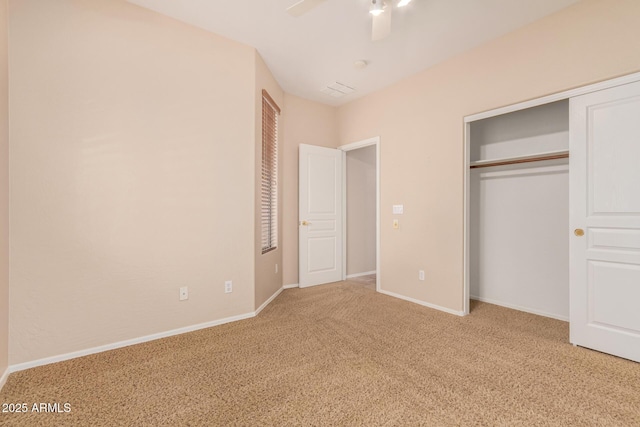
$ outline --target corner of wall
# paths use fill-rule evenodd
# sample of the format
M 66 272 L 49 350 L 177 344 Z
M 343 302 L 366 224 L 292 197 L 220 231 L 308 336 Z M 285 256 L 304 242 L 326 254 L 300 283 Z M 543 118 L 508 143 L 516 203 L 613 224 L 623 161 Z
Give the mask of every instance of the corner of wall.
M 335 107 L 304 99 L 285 92 L 283 115 L 286 116 L 283 128 L 284 141 L 282 157 L 283 181 L 283 265 L 283 284 L 287 287 L 299 284 L 298 267 L 298 148 L 301 143 L 333 148 L 337 148 L 341 144 L 338 137 L 337 114 L 337 107 Z
M 282 224 L 282 193 L 283 189 L 282 182 L 283 170 L 282 165 L 284 138 L 281 121 L 284 115 L 284 93 L 259 53 L 255 51 L 255 124 L 254 128 L 255 134 L 254 164 L 255 178 L 255 185 L 254 210 L 255 214 L 254 235 L 254 309 L 257 313 L 268 304 L 282 289 L 283 253 Z M 262 89 L 267 91 L 282 111 L 279 117 L 278 138 L 278 245 L 276 249 L 265 254 L 261 253 L 261 185 L 262 149 Z
M 4 384 L 8 375 L 9 329 L 9 238 L 8 206 L 9 200 L 8 159 L 8 34 L 8 0 L 0 0 L 0 28 L 2 32 L 0 36 L 0 246 L 0 369 L 0 390 Z
M 124 1 L 99 0 L 88 2 L 61 0 L 54 2 L 22 1 L 10 2 L 9 36 L 11 100 L 20 98 L 20 108 L 11 104 L 11 315 L 8 365 L 13 365 L 74 352 L 254 312 L 253 191 L 255 49 Z M 178 300 L 178 287 L 189 285 L 190 302 Z M 233 294 L 223 294 L 225 280 L 234 279 Z M 56 39 L 56 55 L 51 56 L 45 40 Z M 0 353 L 4 353 L 4 326 L 0 319 Z M 34 205 L 46 205 L 45 211 L 31 216 Z M 48 92 L 48 102 L 42 102 L 43 89 Z M 77 105 L 92 105 L 79 112 Z M 0 305 L 5 302 L 0 285 Z M 29 125 L 38 116 L 38 127 Z M 51 192 L 41 191 L 43 182 Z M 0 182 L 0 205 L 4 191 Z M 112 317 L 115 306 L 120 316 Z M 27 183 L 22 176 L 35 178 Z

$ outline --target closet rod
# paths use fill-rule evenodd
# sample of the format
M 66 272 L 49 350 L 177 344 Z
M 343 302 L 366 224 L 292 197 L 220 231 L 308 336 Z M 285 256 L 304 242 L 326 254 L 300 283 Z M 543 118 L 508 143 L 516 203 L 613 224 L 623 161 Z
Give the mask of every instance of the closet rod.
M 498 166 L 517 164 L 549 160 L 561 159 L 565 158 L 569 158 L 569 153 L 564 153 L 560 154 L 548 155 L 543 156 L 520 159 L 498 161 L 485 163 L 481 164 L 471 165 L 470 167 L 471 169 Z

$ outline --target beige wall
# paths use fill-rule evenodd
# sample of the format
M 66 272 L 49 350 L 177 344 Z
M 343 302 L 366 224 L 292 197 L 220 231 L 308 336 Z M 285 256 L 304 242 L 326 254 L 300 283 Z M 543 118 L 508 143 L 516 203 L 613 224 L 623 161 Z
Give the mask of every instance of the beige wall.
M 284 118 L 284 144 L 282 152 L 283 180 L 283 278 L 283 285 L 298 284 L 298 174 L 299 144 L 306 144 L 336 148 L 338 143 L 336 108 L 303 99 L 289 94 L 285 94 L 283 114 Z
M 260 221 L 261 195 L 262 141 L 262 90 L 265 89 L 282 110 L 284 102 L 284 93 L 275 80 L 260 55 L 256 51 L 255 56 L 256 68 L 255 101 L 255 206 L 255 309 L 257 309 L 282 287 L 282 231 L 282 196 L 278 200 L 278 248 L 263 255 L 261 251 L 261 225 Z M 282 148 L 285 144 L 282 132 L 283 122 L 287 119 L 281 114 L 279 119 L 278 151 L 279 155 L 278 164 L 282 164 Z M 278 171 L 278 194 L 282 195 L 282 166 Z M 276 273 L 276 264 L 278 269 Z
M 586 0 L 576 5 L 405 80 L 386 89 L 339 108 L 338 113 L 341 144 L 377 135 L 381 136 L 381 269 L 382 289 L 458 311 L 463 308 L 463 116 L 634 72 L 640 71 L 640 3 L 636 0 Z M 406 206 L 399 230 L 392 230 L 391 205 L 402 203 Z M 417 281 L 419 268 L 426 270 L 426 282 Z
M 7 0 L 0 0 L 0 379 L 5 372 L 8 365 L 9 325 L 9 215 L 8 146 L 8 73 L 7 14 Z
M 57 1 L 22 0 L 10 3 L 10 82 L 11 252 L 10 364 L 16 364 L 254 311 L 254 246 L 255 108 L 255 49 L 178 22 L 119 0 Z M 178 287 L 189 286 L 189 301 L 178 301 Z M 233 294 L 223 293 L 226 279 L 234 280 Z
M 332 147 L 381 135 L 382 288 L 455 310 L 462 310 L 463 116 L 640 70 L 640 2 L 633 0 L 588 0 L 339 109 L 283 94 L 254 49 L 117 0 L 18 1 L 11 2 L 9 24 L 11 33 L 9 63 L 11 178 L 11 297 L 9 363 L 16 364 L 254 311 L 282 284 L 298 284 L 298 145 L 302 143 Z M 281 128 L 281 249 L 266 257 L 257 256 L 256 214 L 259 129 L 257 104 L 263 84 L 283 109 Z M 0 144 L 7 117 L 6 43 L 0 34 Z M 400 230 L 391 229 L 391 204 L 405 204 Z M 0 229 L 7 233 L 6 196 L 0 174 Z M 0 271 L 0 296 L 6 289 L 6 244 Z M 0 317 L 0 374 L 6 346 Z M 190 300 L 178 302 L 178 287 L 189 286 Z M 223 280 L 234 280 L 234 292 L 224 295 Z M 426 270 L 427 282 L 417 282 L 418 269 Z M 7 150 L 0 147 L 0 164 L 7 161 Z M 281 264 L 282 277 L 275 273 L 275 263 Z M 5 2 L 0 1 L 0 23 Z
M 346 152 L 346 160 L 347 180 L 346 184 L 347 196 L 347 216 L 346 220 L 347 230 L 347 275 L 360 274 L 376 270 L 376 146 L 368 146 L 362 148 Z

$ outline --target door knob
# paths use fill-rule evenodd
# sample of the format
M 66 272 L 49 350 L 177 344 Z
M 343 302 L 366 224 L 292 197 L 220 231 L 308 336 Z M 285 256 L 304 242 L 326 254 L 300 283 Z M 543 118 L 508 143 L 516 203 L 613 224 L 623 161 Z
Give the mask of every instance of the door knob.
M 303 226 L 307 226 L 312 224 L 311 223 L 305 220 L 304 220 L 299 223 Z
M 574 234 L 579 237 L 584 236 L 584 230 L 579 228 L 574 230 Z

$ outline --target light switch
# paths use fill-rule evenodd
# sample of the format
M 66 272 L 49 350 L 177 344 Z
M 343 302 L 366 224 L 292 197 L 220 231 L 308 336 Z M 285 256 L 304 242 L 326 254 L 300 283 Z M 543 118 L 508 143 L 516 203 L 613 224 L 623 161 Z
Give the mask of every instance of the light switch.
M 394 229 L 398 229 L 399 227 L 399 221 L 398 219 L 394 219 L 393 222 L 393 227 Z
M 403 205 L 393 205 L 393 214 L 403 214 Z

